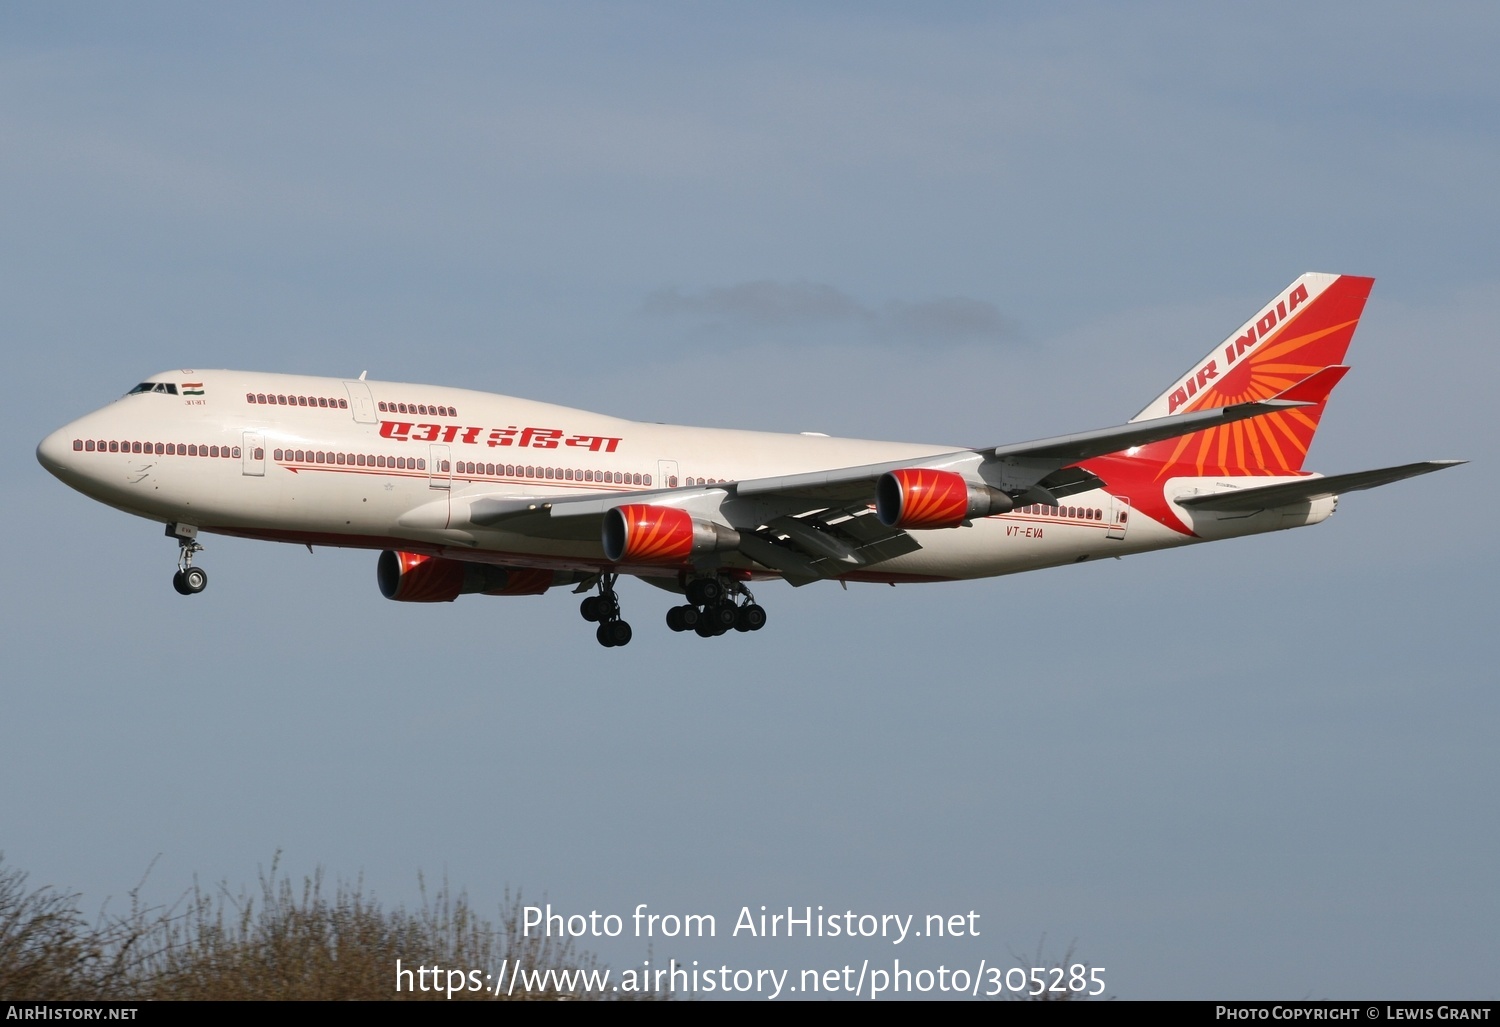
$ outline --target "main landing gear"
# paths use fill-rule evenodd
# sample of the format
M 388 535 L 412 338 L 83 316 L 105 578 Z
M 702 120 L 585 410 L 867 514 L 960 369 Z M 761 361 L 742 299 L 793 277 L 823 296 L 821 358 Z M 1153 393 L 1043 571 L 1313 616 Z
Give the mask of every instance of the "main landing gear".
M 767 616 L 743 583 L 716 577 L 704 577 L 690 580 L 686 588 L 687 604 L 670 608 L 665 618 L 670 629 L 677 632 L 693 630 L 701 637 L 707 638 L 725 634 L 731 629 L 743 632 L 760 630 L 766 624 Z
M 206 572 L 201 568 L 193 566 L 193 558 L 195 554 L 203 551 L 204 547 L 196 541 L 197 530 L 195 526 L 180 524 L 167 524 L 166 535 L 175 539 L 179 542 L 178 570 L 173 576 L 172 582 L 175 590 L 181 595 L 194 595 L 203 591 L 206 587 L 208 578 Z
M 686 587 L 687 604 L 669 608 L 666 617 L 668 626 L 675 632 L 694 631 L 701 637 L 715 637 L 733 630 L 744 632 L 760 630 L 766 624 L 767 614 L 743 583 L 722 577 L 701 577 L 690 580 Z M 599 576 L 599 594 L 585 597 L 580 603 L 580 615 L 587 621 L 597 624 L 596 639 L 604 647 L 624 646 L 629 643 L 633 634 L 630 625 L 622 619 L 619 600 L 614 587 L 619 575 L 605 572 Z
M 614 586 L 618 574 L 606 573 L 599 577 L 599 595 L 586 597 L 580 604 L 580 613 L 586 621 L 597 623 L 596 637 L 600 645 L 607 647 L 624 646 L 630 642 L 633 633 L 629 624 L 621 619 L 620 604 Z

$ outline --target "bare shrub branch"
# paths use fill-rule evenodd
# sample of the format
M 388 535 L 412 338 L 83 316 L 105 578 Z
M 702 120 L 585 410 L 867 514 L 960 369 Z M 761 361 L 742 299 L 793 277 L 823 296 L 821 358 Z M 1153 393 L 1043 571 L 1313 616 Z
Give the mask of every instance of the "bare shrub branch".
M 530 971 L 591 972 L 605 969 L 594 955 L 579 951 L 572 940 L 525 936 L 521 895 L 506 891 L 496 924 L 477 913 L 463 892 L 453 892 L 446 881 L 432 894 L 422 879 L 419 910 L 387 909 L 365 891 L 362 883 L 328 885 L 321 869 L 297 883 L 281 872 L 279 852 L 252 890 L 231 891 L 225 883 L 209 891 L 197 883 L 173 906 L 146 906 L 139 885 L 131 891 L 128 911 L 114 915 L 103 909 L 94 925 L 79 913 L 77 895 L 46 888 L 27 891 L 26 874 L 0 866 L 0 999 L 216 1000 L 327 1000 L 450 999 L 446 991 L 413 987 L 412 978 L 397 992 L 397 959 L 403 968 L 438 967 L 499 977 L 503 961 L 520 962 Z M 555 988 L 514 994 L 517 999 L 616 998 L 616 993 L 561 992 Z M 503 997 L 467 990 L 452 992 L 452 1000 Z

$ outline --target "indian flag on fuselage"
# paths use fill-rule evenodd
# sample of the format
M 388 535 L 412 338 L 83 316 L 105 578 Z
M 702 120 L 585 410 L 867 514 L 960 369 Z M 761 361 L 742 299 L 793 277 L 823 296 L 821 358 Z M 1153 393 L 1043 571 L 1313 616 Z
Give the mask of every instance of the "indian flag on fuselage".
M 199 396 L 204 395 L 204 382 L 184 382 L 181 386 L 181 393 L 185 396 Z
M 1312 273 L 1302 275 L 1131 420 L 1136 421 L 1269 398 L 1322 369 L 1342 363 L 1374 280 L 1370 278 Z M 1326 403 L 1321 403 L 1215 427 L 1141 448 L 1140 457 L 1160 462 L 1159 478 L 1176 475 L 1288 475 L 1300 472 Z

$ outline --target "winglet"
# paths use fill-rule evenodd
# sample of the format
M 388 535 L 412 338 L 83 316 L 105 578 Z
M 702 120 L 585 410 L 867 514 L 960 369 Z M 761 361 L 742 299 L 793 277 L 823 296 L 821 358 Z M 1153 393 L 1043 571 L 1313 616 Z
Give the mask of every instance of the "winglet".
M 1330 365 L 1312 374 L 1272 397 L 1273 401 L 1286 401 L 1310 404 L 1317 404 L 1325 401 L 1333 389 L 1350 369 L 1349 365 Z

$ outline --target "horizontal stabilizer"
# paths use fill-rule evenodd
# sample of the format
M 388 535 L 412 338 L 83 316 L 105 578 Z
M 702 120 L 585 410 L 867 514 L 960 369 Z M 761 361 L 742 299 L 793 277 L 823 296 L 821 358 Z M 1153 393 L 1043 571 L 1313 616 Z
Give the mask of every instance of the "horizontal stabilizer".
M 1276 399 L 1298 401 L 1314 404 L 1326 401 L 1334 387 L 1340 382 L 1350 369 L 1348 365 L 1330 365 L 1307 377 L 1280 393 Z
M 1419 462 L 1391 467 L 1329 476 L 1309 477 L 1301 480 L 1177 498 L 1177 505 L 1198 510 L 1246 512 L 1308 502 L 1353 491 L 1368 489 L 1465 463 L 1462 459 Z

